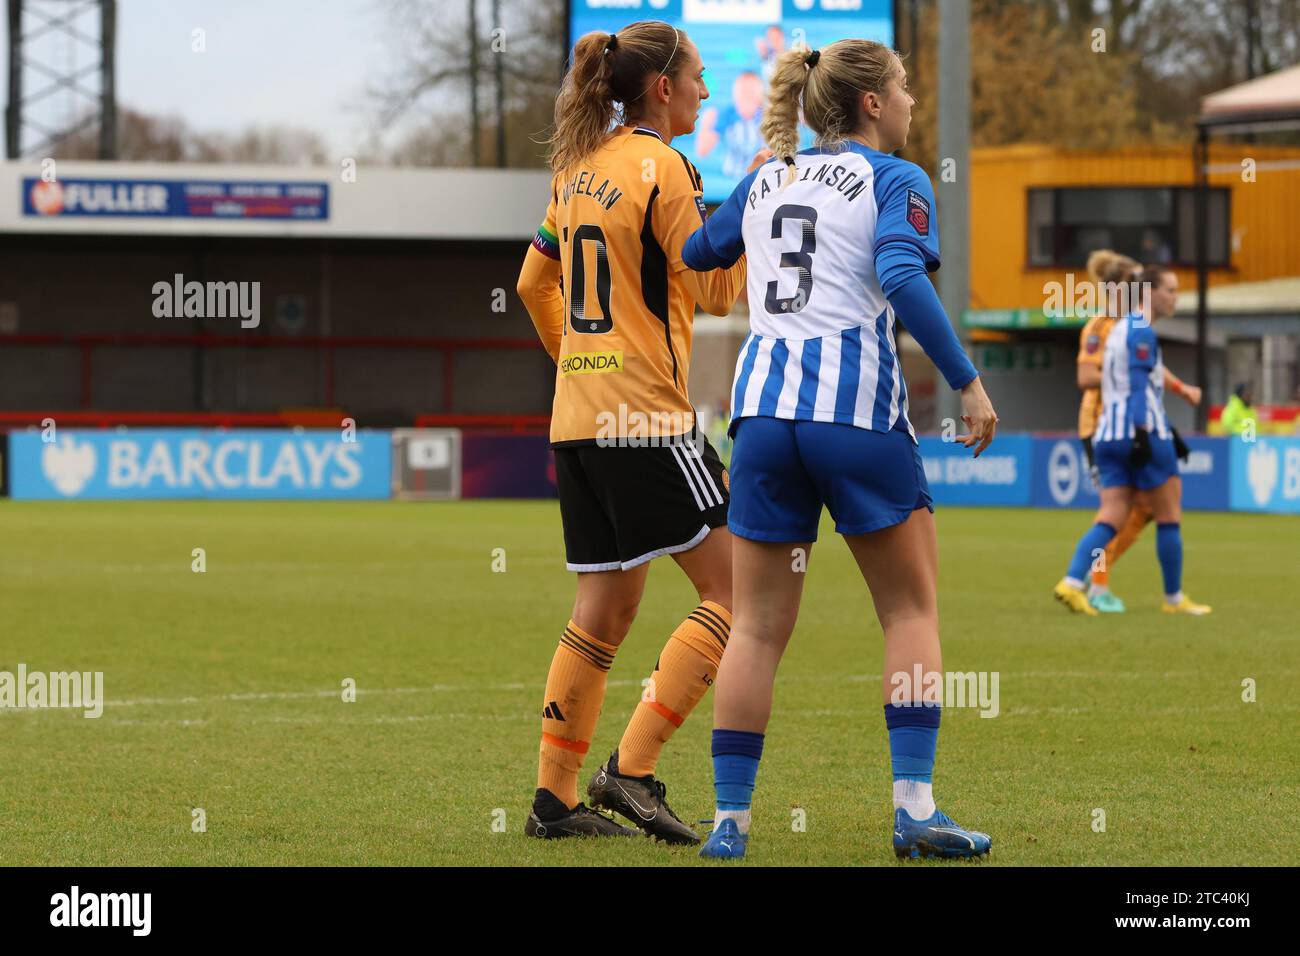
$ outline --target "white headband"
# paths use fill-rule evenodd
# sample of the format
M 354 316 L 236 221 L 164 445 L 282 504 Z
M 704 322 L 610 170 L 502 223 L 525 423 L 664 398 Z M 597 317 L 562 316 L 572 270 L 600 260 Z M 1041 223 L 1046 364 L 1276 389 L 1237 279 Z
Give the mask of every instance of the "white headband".
M 659 78 L 663 77 L 671 64 L 679 45 L 681 32 L 674 27 L 675 41 L 673 50 L 664 67 L 640 95 L 627 102 L 629 103 L 634 102 L 644 96 L 657 82 Z

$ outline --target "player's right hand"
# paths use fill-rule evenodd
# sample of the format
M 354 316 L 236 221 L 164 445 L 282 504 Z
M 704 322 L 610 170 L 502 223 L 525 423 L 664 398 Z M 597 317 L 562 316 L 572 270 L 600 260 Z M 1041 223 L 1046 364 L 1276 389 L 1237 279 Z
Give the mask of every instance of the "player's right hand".
M 1151 460 L 1152 454 L 1149 432 L 1145 429 L 1135 429 L 1135 430 L 1128 460 L 1131 467 L 1136 468 L 1141 468 Z
M 753 158 L 747 169 L 746 174 L 754 171 L 774 157 L 774 153 L 769 149 L 764 148 L 758 151 Z
M 994 438 L 999 419 L 983 387 L 981 377 L 977 377 L 961 389 L 962 420 L 967 426 L 968 434 L 956 439 L 966 447 L 976 446 L 974 454 L 976 458 L 988 447 Z

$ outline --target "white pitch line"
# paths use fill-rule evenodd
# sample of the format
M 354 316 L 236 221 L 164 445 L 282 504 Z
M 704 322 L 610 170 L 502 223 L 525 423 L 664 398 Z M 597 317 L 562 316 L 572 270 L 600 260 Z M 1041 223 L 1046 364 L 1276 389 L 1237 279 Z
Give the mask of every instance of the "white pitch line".
M 190 696 L 170 698 L 136 698 L 121 700 L 106 698 L 105 705 L 116 707 L 139 706 L 173 706 L 212 702 L 269 701 L 340 697 L 340 690 L 243 692 L 200 697 Z M 1149 673 L 1130 671 L 1110 672 L 1048 671 L 1000 671 L 1000 680 L 1024 679 L 1071 680 L 1156 679 L 1167 680 L 1205 676 L 1202 671 L 1167 671 L 1159 673 Z M 512 682 L 499 684 L 436 684 L 414 687 L 378 688 L 358 687 L 357 696 L 468 692 L 473 693 L 534 690 L 543 685 Z M 857 683 L 882 679 L 880 673 L 872 674 L 812 675 L 777 676 L 777 683 Z M 607 688 L 641 686 L 640 680 L 608 680 Z M 1271 676 L 1284 676 L 1294 672 L 1284 671 L 1270 671 Z
M 340 688 L 331 690 L 266 692 L 248 692 L 198 697 L 192 696 L 172 698 L 140 698 L 121 700 L 105 699 L 105 706 L 121 707 L 138 706 L 172 706 L 202 703 L 262 701 L 340 698 L 342 692 Z M 508 684 L 490 685 L 459 685 L 437 684 L 418 687 L 376 688 L 358 687 L 357 692 L 358 700 L 366 696 L 459 692 L 487 692 L 537 689 L 533 686 L 517 682 Z M 606 682 L 608 687 L 639 686 L 640 681 L 623 680 Z
M 340 698 L 342 692 L 340 688 L 302 691 L 241 692 L 206 696 L 152 697 L 117 700 L 108 695 L 104 702 L 106 708 L 160 706 L 186 706 L 208 703 L 283 701 Z M 1134 671 L 1103 672 L 1063 671 L 1000 671 L 1000 680 L 1013 685 L 1016 680 L 1171 680 L 1206 677 L 1203 671 L 1168 671 L 1157 673 Z M 369 688 L 362 686 L 357 689 L 358 700 L 371 696 L 454 693 L 484 693 L 508 691 L 537 691 L 540 685 L 512 682 L 497 684 L 435 684 L 413 687 Z M 841 675 L 791 675 L 777 678 L 777 684 L 816 683 L 858 683 L 881 680 L 881 674 L 845 674 Z M 638 687 L 643 685 L 639 680 L 622 679 L 607 681 L 608 688 Z M 1270 671 L 1271 677 L 1285 677 L 1296 671 Z M 0 708 L 0 713 L 17 710 L 14 708 Z
M 529 713 L 500 714 L 482 713 L 431 713 L 424 714 L 333 719 L 316 716 L 285 716 L 279 715 L 246 718 L 141 720 L 112 718 L 103 720 L 104 724 L 141 727 L 280 724 L 314 726 L 329 725 L 333 726 L 417 723 L 447 721 L 521 722 L 530 723 L 537 721 L 536 715 Z M 1114 712 L 1111 707 L 1019 707 L 1005 710 L 998 716 L 1070 716 L 1100 712 Z M 877 716 L 874 708 L 865 707 L 859 710 L 825 709 L 780 711 L 779 717 L 802 718 L 821 718 L 832 717 L 873 719 Z M 1233 710 L 1245 704 L 1226 703 L 1200 707 L 1174 706 L 1141 711 L 1143 716 L 1196 716 Z M 1270 705 L 1269 712 L 1292 712 L 1300 710 L 1300 705 Z M 630 716 L 630 711 L 611 711 L 605 716 L 620 721 Z M 965 710 L 978 710 L 978 708 L 961 708 Z
M 531 713 L 499 714 L 432 713 L 413 715 L 364 717 L 340 720 L 308 716 L 296 717 L 276 716 L 245 718 L 200 719 L 196 720 L 164 719 L 160 720 L 106 719 L 102 723 L 115 726 L 198 726 L 219 724 L 252 725 L 258 724 L 327 725 L 334 726 L 415 723 L 452 720 L 461 721 L 518 722 L 534 723 L 539 717 Z M 805 717 L 863 716 L 865 712 L 857 711 L 820 709 L 814 710 L 785 712 L 784 716 Z M 632 715 L 630 711 L 610 711 L 607 716 L 624 720 Z

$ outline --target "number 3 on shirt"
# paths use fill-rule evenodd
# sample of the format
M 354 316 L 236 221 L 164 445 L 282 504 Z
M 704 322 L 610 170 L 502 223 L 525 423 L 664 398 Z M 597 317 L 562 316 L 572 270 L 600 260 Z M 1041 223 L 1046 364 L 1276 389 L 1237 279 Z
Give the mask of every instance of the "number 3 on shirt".
M 781 254 L 780 268 L 794 268 L 798 270 L 798 286 L 795 296 L 777 298 L 778 282 L 774 280 L 768 282 L 765 299 L 765 308 L 770 313 L 797 313 L 805 306 L 811 294 L 813 282 L 812 271 L 812 255 L 816 250 L 815 227 L 818 211 L 810 206 L 786 204 L 775 209 L 772 222 L 771 239 L 782 239 L 785 220 L 792 220 L 801 224 L 801 245 L 797 251 L 786 251 Z
M 569 312 L 571 325 L 575 332 L 590 334 L 606 333 L 612 329 L 613 324 L 610 306 L 611 275 L 603 230 L 597 225 L 583 224 L 574 231 L 571 247 L 570 290 Z M 586 316 L 586 300 L 587 288 L 585 256 L 587 242 L 594 244 L 595 256 L 595 289 L 601 315 L 597 317 Z

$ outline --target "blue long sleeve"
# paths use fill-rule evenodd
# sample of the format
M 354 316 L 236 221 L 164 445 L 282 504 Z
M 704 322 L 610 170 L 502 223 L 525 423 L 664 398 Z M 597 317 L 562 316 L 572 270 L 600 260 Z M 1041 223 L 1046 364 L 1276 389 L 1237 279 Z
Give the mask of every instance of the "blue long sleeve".
M 695 271 L 702 272 L 729 267 L 735 260 L 729 261 L 715 250 L 709 240 L 705 224 L 689 236 L 683 248 L 682 257 L 687 267 Z
M 696 231 L 689 236 L 683 248 L 682 256 L 684 264 L 692 270 L 703 272 L 732 266 L 745 251 L 742 230 L 745 199 L 758 170 L 746 175 L 738 184 L 731 194 Z
M 1129 418 L 1135 428 L 1150 429 L 1147 390 L 1150 374 L 1157 360 L 1158 344 L 1154 332 L 1149 325 L 1144 327 L 1131 325 L 1128 344 L 1129 356 L 1129 393 L 1127 407 Z
M 876 250 L 875 266 L 882 289 L 900 321 L 943 375 L 950 387 L 956 391 L 977 377 L 978 373 L 960 343 L 928 278 L 922 252 L 917 244 L 900 239 L 883 241 Z

